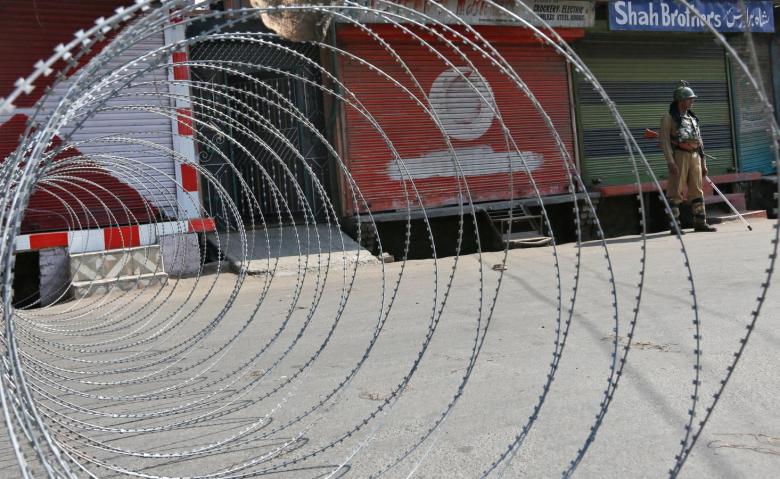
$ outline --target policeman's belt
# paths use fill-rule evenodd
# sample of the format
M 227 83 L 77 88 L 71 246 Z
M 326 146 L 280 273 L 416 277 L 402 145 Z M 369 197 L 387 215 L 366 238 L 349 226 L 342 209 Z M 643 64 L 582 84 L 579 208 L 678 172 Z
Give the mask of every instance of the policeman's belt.
M 672 146 L 676 149 L 683 151 L 690 152 L 696 152 L 701 146 L 685 142 L 680 142 L 672 141 Z

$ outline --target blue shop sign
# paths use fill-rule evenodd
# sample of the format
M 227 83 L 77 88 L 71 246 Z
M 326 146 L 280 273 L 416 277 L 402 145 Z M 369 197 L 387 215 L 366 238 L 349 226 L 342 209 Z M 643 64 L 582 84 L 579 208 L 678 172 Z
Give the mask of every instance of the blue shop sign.
M 609 1 L 609 24 L 611 30 L 629 30 L 697 32 L 709 30 L 705 23 L 682 3 L 670 0 Z M 719 32 L 744 32 L 748 23 L 751 32 L 774 32 L 774 19 L 771 1 L 745 1 L 743 10 L 738 2 L 693 0 L 689 2 Z

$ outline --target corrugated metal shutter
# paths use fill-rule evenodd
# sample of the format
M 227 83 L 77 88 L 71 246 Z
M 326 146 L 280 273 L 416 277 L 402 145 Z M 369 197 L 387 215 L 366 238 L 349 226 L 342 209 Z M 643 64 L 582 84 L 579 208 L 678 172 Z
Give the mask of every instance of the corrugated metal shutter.
M 469 67 L 464 60 L 444 46 L 438 48 L 482 93 L 482 97 L 493 100 L 518 148 L 508 141 L 488 105 L 454 69 L 419 44 L 396 42 L 392 45 L 429 96 L 449 135 L 468 183 L 473 202 L 485 202 L 532 196 L 533 191 L 517 151 L 522 153 L 542 194 L 564 193 L 567 188 L 564 163 L 549 131 L 526 96 L 491 63 L 472 52 L 468 54 L 475 68 Z M 373 116 L 403 160 L 427 208 L 458 204 L 458 181 L 450 152 L 440 130 L 422 108 L 397 86 L 356 60 L 340 57 L 339 73 L 343 82 Z M 378 131 L 356 109 L 346 106 L 346 144 L 348 167 L 373 212 L 407 208 L 404 186 L 413 200 L 411 183 Z M 551 118 L 573 159 L 573 133 L 567 68 L 565 62 L 550 49 L 528 42 L 514 45 L 496 44 L 498 51 L 529 86 Z M 349 52 L 371 63 L 401 83 L 419 98 L 420 94 L 409 77 L 388 52 L 368 39 L 345 46 Z M 513 194 L 510 195 L 510 158 L 513 184 Z M 351 213 L 351 200 L 346 200 L 345 207 Z
M 770 111 L 765 110 L 754 87 L 740 66 L 731 59 L 730 64 L 732 76 L 732 94 L 738 156 L 739 171 L 756 171 L 767 174 L 775 171 L 770 128 Z M 773 96 L 772 73 L 770 60 L 769 35 L 755 34 L 752 38 L 756 51 L 760 72 L 756 73 L 762 82 L 768 97 L 772 102 Z M 751 54 L 747 40 L 743 34 L 729 39 L 730 44 L 736 49 L 739 55 L 748 66 L 752 67 Z
M 4 0 L 0 4 L 0 56 L 2 63 L 0 70 L 0 97 L 6 97 L 14 88 L 14 82 L 20 77 L 25 77 L 31 73 L 36 62 L 41 59 L 48 59 L 54 52 L 54 47 L 61 43 L 65 44 L 72 40 L 75 32 L 93 26 L 95 19 L 112 15 L 118 6 L 127 6 L 129 2 L 124 0 Z M 15 104 L 20 107 L 31 107 L 43 93 L 44 88 L 55 80 L 53 75 L 39 80 L 32 95 L 23 96 Z M 64 61 L 58 67 L 65 66 Z
M 644 128 L 659 130 L 661 117 L 669 108 L 674 90 L 682 79 L 688 81 L 699 97 L 693 109 L 701 120 L 703 137 L 707 153 L 717 157 L 718 161 L 708 160 L 710 175 L 724 173 L 734 168 L 731 116 L 729 105 L 729 90 L 724 49 L 705 36 L 676 35 L 672 43 L 667 35 L 650 35 L 592 34 L 574 48 L 597 78 L 617 107 L 643 151 L 657 177 L 664 180 L 668 175 L 665 161 L 656 141 L 643 139 Z M 623 141 L 611 115 L 590 83 L 577 75 L 576 88 L 578 123 L 581 136 L 581 169 L 586 184 L 602 186 L 635 183 L 633 169 Z M 642 181 L 648 181 L 652 178 L 641 167 Z
M 772 73 L 772 79 L 773 89 L 776 93 L 773 102 L 775 110 L 775 118 L 780 124 L 780 36 L 777 32 L 772 35 L 770 43 L 770 52 L 771 60 L 768 67 Z
M 170 103 L 167 94 L 167 70 L 165 65 L 159 66 L 152 65 L 148 62 L 140 62 L 128 68 L 126 65 L 165 44 L 162 32 L 157 32 L 127 49 L 111 61 L 101 70 L 101 74 L 121 70 L 121 75 L 131 75 L 148 68 L 154 67 L 132 81 L 132 85 L 122 89 L 119 96 L 106 102 L 102 111 L 92 116 L 75 131 L 65 128 L 63 132 L 72 133 L 71 142 L 90 142 L 80 144 L 77 149 L 87 155 L 111 155 L 132 160 L 138 167 L 147 166 L 138 177 L 116 175 L 137 191 L 147 200 L 170 216 L 176 216 L 175 176 L 173 159 L 161 151 L 152 147 L 129 143 L 108 143 L 97 138 L 108 136 L 117 136 L 152 142 L 168 150 L 173 149 L 171 119 L 160 112 L 170 114 Z M 67 81 L 57 86 L 45 105 L 47 112 L 55 107 L 60 96 L 65 93 L 71 82 Z M 114 167 L 106 161 L 101 165 L 113 172 Z M 141 111 L 145 107 L 153 108 L 159 111 Z M 135 209 L 140 205 L 130 205 Z M 122 109 L 128 106 L 132 109 Z
M 112 99 L 104 105 L 104 109 L 83 123 L 76 131 L 66 128 L 61 133 L 72 133 L 71 142 L 86 142 L 78 145 L 77 152 L 91 156 L 94 166 L 69 172 L 81 179 L 76 181 L 81 187 L 61 181 L 62 190 L 51 188 L 59 198 L 40 190 L 33 194 L 22 227 L 23 232 L 82 227 L 91 227 L 113 223 L 144 222 L 161 212 L 169 216 L 176 215 L 174 168 L 173 158 L 152 147 L 95 140 L 105 136 L 118 136 L 150 141 L 164 148 L 172 149 L 171 119 L 152 111 L 131 111 L 121 107 L 131 105 L 135 109 L 142 105 L 157 107 L 169 112 L 169 101 L 158 94 L 168 92 L 165 83 L 161 84 L 123 88 L 120 98 Z M 9 93 L 16 78 L 28 75 L 37 60 L 50 56 L 55 45 L 69 41 L 76 30 L 89 27 L 97 17 L 108 15 L 125 2 L 117 0 L 85 1 L 53 1 L 42 0 L 35 2 L 8 2 L 0 7 L 0 38 L 5 61 L 0 78 L 3 94 Z M 31 96 L 21 98 L 13 118 L 9 115 L 0 116 L 0 159 L 15 149 L 26 117 L 35 111 L 31 108 L 44 92 L 43 85 L 39 85 Z M 129 48 L 102 69 L 105 74 L 119 70 L 122 66 L 148 52 L 164 45 L 163 34 L 159 33 Z M 37 118 L 40 122 L 55 108 L 62 94 L 69 88 L 76 74 L 59 84 L 45 101 Z M 130 174 L 119 172 L 109 159 L 102 160 L 97 155 L 113 155 L 138 162 Z M 166 68 L 162 65 L 136 79 L 134 83 L 167 80 Z M 127 74 L 149 66 L 142 63 L 127 70 Z M 63 200 L 74 208 L 77 221 L 63 204 Z M 129 208 L 135 219 L 128 218 L 122 206 Z M 97 182 L 102 188 L 90 187 L 88 181 Z M 117 216 L 112 219 L 102 202 Z M 86 205 L 86 211 L 79 201 Z

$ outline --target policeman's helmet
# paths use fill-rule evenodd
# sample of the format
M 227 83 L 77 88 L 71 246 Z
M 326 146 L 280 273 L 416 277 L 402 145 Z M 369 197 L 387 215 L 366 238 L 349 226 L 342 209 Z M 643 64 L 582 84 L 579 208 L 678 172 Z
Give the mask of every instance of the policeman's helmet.
M 679 86 L 674 90 L 673 97 L 674 101 L 681 101 L 686 100 L 690 98 L 698 98 L 694 91 L 689 87 L 687 82 L 681 81 Z

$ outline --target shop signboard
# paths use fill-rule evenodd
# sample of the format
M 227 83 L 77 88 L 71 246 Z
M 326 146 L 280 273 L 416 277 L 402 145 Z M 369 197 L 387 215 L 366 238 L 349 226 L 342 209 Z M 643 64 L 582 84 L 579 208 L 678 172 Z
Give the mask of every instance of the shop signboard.
M 503 0 L 488 2 L 481 0 L 440 0 L 435 2 L 424 0 L 363 0 L 356 2 L 357 7 L 345 8 L 343 13 L 348 17 L 362 23 L 390 23 L 395 22 L 407 24 L 415 22 L 425 24 L 437 22 L 448 24 L 465 23 L 471 25 L 519 25 L 518 16 L 536 26 L 548 25 L 557 28 L 589 28 L 594 25 L 595 11 L 595 0 L 527 0 L 523 3 Z M 335 21 L 350 22 L 347 18 L 337 16 Z M 379 15 L 375 10 L 386 13 Z
M 708 31 L 707 21 L 719 32 L 745 32 L 770 33 L 774 31 L 773 1 L 750 1 L 740 2 L 696 0 L 689 2 L 702 16 L 697 15 L 683 3 L 672 0 L 627 0 L 627 1 L 609 1 L 609 24 L 611 30 L 627 30 L 697 32 Z

